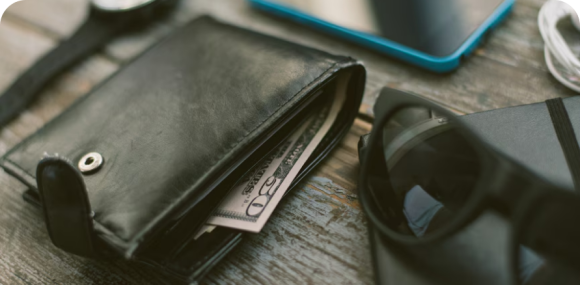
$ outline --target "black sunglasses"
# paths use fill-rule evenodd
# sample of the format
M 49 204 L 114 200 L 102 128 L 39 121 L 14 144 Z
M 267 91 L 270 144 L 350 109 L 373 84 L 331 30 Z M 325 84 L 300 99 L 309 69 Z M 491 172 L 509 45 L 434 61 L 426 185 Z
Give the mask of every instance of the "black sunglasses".
M 421 252 L 442 243 L 466 229 L 485 212 L 491 211 L 508 221 L 510 238 L 509 253 L 509 283 L 514 284 L 527 284 L 541 268 L 557 264 L 558 272 L 566 272 L 576 276 L 580 270 L 580 227 L 576 221 L 580 221 L 580 197 L 571 189 L 565 189 L 547 182 L 491 146 L 474 134 L 461 119 L 449 111 L 426 99 L 396 90 L 384 88 L 377 100 L 374 109 L 375 117 L 372 132 L 360 142 L 361 170 L 359 186 L 359 199 L 373 229 L 384 243 L 402 254 L 414 252 L 415 261 L 421 263 Z M 464 272 L 455 272 L 456 278 L 446 278 L 457 284 L 477 284 Z M 451 261 L 446 257 L 441 257 L 435 267 L 441 268 L 448 264 L 466 262 L 470 260 Z M 527 264 L 527 272 L 522 272 L 522 264 Z M 544 284 L 562 284 L 555 281 Z

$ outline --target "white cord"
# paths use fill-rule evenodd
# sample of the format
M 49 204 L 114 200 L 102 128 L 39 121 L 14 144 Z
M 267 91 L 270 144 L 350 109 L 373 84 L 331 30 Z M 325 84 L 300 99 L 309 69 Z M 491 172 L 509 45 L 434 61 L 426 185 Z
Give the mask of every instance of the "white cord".
M 549 70 L 556 79 L 561 83 L 567 87 L 579 93 L 580 93 L 580 86 L 574 84 L 565 79 L 560 73 L 553 63 L 551 54 L 547 46 L 545 46 L 544 51 L 545 59 Z
M 558 22 L 565 17 L 572 15 L 572 19 L 575 25 L 580 24 L 575 22 L 578 22 L 577 14 L 573 11 L 580 11 L 580 0 L 551 0 L 544 4 L 541 9 L 538 18 L 538 22 L 539 28 L 545 43 L 545 51 L 544 51 L 546 63 L 550 71 L 557 80 L 569 88 L 580 93 L 580 61 L 577 57 L 571 50 L 565 40 L 557 29 Z M 552 61 L 552 56 L 556 60 Z
M 579 13 L 574 14 L 576 15 L 572 15 L 572 19 L 573 23 L 577 30 L 578 29 L 580 32 L 580 18 Z

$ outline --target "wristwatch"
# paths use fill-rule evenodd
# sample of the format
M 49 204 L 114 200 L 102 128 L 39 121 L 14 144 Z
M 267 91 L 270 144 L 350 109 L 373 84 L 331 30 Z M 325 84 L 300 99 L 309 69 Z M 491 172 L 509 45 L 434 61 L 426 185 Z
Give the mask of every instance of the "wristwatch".
M 70 37 L 44 56 L 34 64 L 18 78 L 13 83 L 0 97 L 0 129 L 26 108 L 35 98 L 41 89 L 53 78 L 68 67 L 91 54 L 103 46 L 113 38 L 127 31 L 142 28 L 148 23 L 164 16 L 174 7 L 178 0 L 91 0 L 90 10 L 87 18 L 81 27 Z

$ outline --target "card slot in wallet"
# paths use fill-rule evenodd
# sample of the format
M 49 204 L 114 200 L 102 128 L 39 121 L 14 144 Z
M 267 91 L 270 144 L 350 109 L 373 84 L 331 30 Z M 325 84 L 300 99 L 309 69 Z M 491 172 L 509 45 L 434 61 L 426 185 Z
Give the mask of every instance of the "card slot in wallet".
M 290 189 L 298 183 L 337 145 L 350 128 L 362 100 L 366 74 L 361 63 L 349 57 L 337 56 L 222 23 L 207 17 L 201 17 L 179 29 L 134 60 L 74 104 L 70 108 L 0 158 L 0 167 L 30 187 L 23 197 L 38 205 L 44 204 L 45 212 L 51 210 L 39 192 L 58 200 L 59 188 L 44 192 L 42 184 L 37 185 L 37 166 L 43 153 L 58 153 L 60 158 L 43 160 L 41 169 L 56 161 L 76 178 L 82 179 L 82 192 L 86 192 L 88 208 L 81 211 L 92 213 L 90 217 L 82 217 L 77 226 L 93 225 L 94 251 L 93 257 L 119 257 L 144 263 L 182 282 L 191 282 L 199 279 L 243 238 L 240 231 L 220 228 L 195 240 L 195 233 L 237 180 L 302 124 L 307 115 L 326 103 L 333 103 L 340 108 L 335 120 L 292 183 Z M 103 163 L 92 172 L 80 173 L 81 157 L 94 152 L 103 156 Z M 69 252 L 77 253 L 62 240 L 53 240 L 72 237 L 47 223 L 53 242 Z M 67 185 L 66 177 L 57 175 L 48 178 L 48 185 Z

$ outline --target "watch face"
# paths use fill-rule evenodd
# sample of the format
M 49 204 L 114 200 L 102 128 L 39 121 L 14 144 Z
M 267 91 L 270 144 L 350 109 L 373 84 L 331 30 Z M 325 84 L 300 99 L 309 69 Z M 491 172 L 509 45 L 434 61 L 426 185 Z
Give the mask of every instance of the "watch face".
M 106 11 L 112 11 L 110 12 L 129 10 L 143 6 L 158 0 L 92 0 L 92 4 L 97 8 Z

